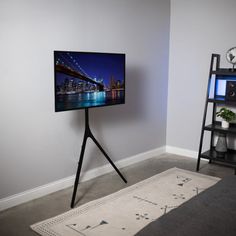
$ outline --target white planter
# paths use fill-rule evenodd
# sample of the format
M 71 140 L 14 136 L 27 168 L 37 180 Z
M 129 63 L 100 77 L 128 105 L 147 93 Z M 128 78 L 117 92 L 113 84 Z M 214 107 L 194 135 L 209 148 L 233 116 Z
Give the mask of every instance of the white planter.
M 229 128 L 229 122 L 228 122 L 224 120 L 223 119 L 221 124 L 222 128 Z

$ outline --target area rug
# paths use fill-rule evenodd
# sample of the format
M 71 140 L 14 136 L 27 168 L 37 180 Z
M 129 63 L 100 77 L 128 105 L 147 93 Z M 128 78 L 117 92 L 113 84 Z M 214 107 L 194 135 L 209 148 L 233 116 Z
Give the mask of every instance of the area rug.
M 210 187 L 217 183 L 221 179 L 177 168 L 172 168 L 143 181 L 100 199 L 93 201 L 55 217 L 38 223 L 31 226 L 34 231 L 43 236 L 131 236 L 135 234 L 148 224 L 163 215 Z

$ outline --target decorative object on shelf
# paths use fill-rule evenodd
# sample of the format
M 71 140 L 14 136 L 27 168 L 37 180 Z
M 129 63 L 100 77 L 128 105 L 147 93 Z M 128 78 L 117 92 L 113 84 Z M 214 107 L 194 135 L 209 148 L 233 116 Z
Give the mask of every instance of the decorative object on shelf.
M 225 100 L 228 101 L 234 101 L 235 103 L 236 99 L 236 81 L 226 81 L 226 87 Z
M 221 117 L 223 119 L 221 125 L 222 123 L 222 128 L 229 128 L 229 122 L 233 121 L 234 119 L 235 121 L 236 115 L 234 112 L 227 108 L 223 107 L 217 112 L 216 111 L 216 116 L 219 117 Z
M 215 149 L 218 153 L 223 154 L 227 152 L 227 147 L 226 134 L 222 133 L 219 133 L 218 139 L 217 142 Z
M 232 71 L 233 70 L 234 72 L 234 68 L 236 64 L 236 47 L 233 47 L 231 48 L 227 51 L 226 56 L 227 61 L 233 65 Z

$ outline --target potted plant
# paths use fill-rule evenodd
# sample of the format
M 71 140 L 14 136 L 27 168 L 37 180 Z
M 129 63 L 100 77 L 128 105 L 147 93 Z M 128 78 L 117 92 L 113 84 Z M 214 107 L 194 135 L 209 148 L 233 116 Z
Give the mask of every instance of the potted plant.
M 234 112 L 227 108 L 223 107 L 217 112 L 216 111 L 216 116 L 219 117 L 221 117 L 223 119 L 221 124 L 222 126 L 222 128 L 229 128 L 229 122 L 233 121 L 234 119 L 235 121 L 236 115 Z

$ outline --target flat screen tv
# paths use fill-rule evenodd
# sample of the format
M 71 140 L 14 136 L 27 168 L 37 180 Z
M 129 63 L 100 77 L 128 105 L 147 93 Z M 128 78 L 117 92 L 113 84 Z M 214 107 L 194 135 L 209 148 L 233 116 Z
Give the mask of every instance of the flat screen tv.
M 125 54 L 117 53 L 80 52 L 70 51 L 54 51 L 54 60 L 55 74 L 54 78 L 55 84 L 55 112 L 79 109 L 112 105 L 123 104 L 125 103 Z

